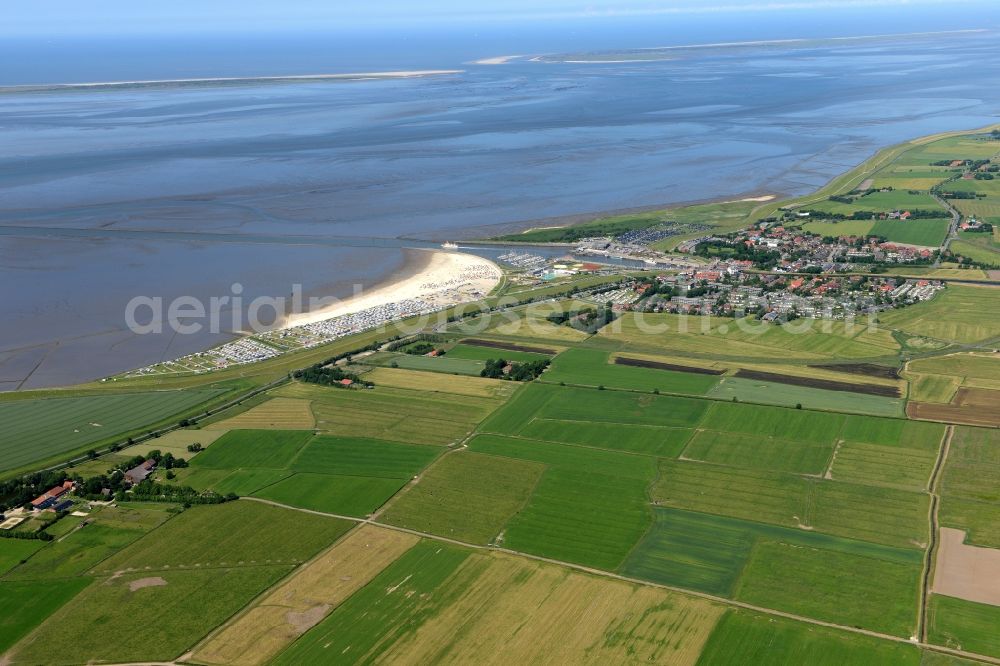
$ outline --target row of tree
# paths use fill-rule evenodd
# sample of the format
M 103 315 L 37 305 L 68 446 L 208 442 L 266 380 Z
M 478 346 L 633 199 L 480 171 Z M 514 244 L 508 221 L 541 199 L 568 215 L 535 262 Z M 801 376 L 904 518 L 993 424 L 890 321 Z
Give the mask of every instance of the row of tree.
M 550 359 L 542 359 L 534 361 L 520 362 L 510 362 L 504 359 L 487 359 L 485 367 L 480 373 L 481 377 L 525 382 L 530 381 L 540 376 L 550 363 Z

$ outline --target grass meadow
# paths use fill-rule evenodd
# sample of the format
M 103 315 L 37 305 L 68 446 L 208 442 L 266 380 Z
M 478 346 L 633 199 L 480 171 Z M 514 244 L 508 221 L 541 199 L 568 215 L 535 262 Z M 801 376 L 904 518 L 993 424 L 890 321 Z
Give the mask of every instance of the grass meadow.
M 936 644 L 978 653 L 1000 658 L 1000 632 L 996 631 L 1000 623 L 1000 607 L 935 594 L 931 596 L 928 617 L 928 640 Z
M 276 390 L 277 394 L 289 397 L 298 397 L 312 400 L 317 429 L 341 436 L 369 437 L 422 444 L 448 445 L 461 440 L 481 421 L 505 401 L 503 396 L 489 398 L 471 395 L 446 394 L 379 386 L 373 390 L 351 390 L 300 384 L 295 384 Z
M 666 393 L 676 393 L 692 395 L 704 395 L 718 383 L 719 378 L 711 375 L 680 372 L 668 370 L 628 366 L 611 363 L 607 352 L 591 349 L 578 348 L 568 350 L 555 357 L 549 370 L 544 373 L 541 380 L 547 383 L 564 383 L 572 385 L 602 386 L 643 391 L 657 390 Z
M 88 578 L 75 578 L 67 580 L 19 582 L 0 582 L 0 656 L 53 613 L 93 582 Z
M 422 474 L 419 480 L 396 499 L 379 517 L 381 522 L 476 544 L 489 544 L 502 530 L 507 523 L 526 503 L 546 468 L 543 463 L 464 451 L 459 451 L 444 456 Z
M 733 664 L 808 664 L 812 666 L 917 666 L 921 665 L 921 653 L 915 646 L 884 641 L 872 637 L 765 615 L 739 609 L 730 609 L 721 619 L 697 662 L 698 666 L 727 666 Z
M 66 455 L 90 445 L 151 426 L 172 416 L 181 414 L 219 395 L 221 391 L 209 389 L 176 391 L 161 391 L 137 393 L 112 393 L 61 398 L 20 399 L 0 402 L 0 420 L 4 425 L 4 437 L 0 445 L 0 474 L 62 455 Z
M 152 576 L 147 573 L 134 573 L 94 583 L 77 595 L 47 619 L 40 632 L 31 636 L 19 645 L 14 652 L 14 663 L 45 664 L 56 666 L 95 662 L 169 661 L 178 657 L 212 629 L 290 571 L 290 566 L 259 566 L 230 569 L 214 569 L 198 571 L 161 571 Z
M 523 509 L 510 521 L 504 531 L 503 544 L 509 548 L 611 570 L 618 566 L 633 545 L 639 540 L 651 521 L 646 489 L 656 475 L 655 459 L 580 447 L 480 434 L 469 443 L 470 451 L 543 463 L 548 466 Z
M 226 433 L 192 461 L 191 466 L 196 469 L 227 469 L 248 468 L 281 469 L 288 467 L 292 460 L 313 436 L 311 431 L 288 430 L 234 430 Z
M 108 575 L 120 571 L 158 570 L 182 568 L 186 569 L 274 564 L 289 565 L 303 562 L 341 536 L 353 524 L 346 521 L 285 509 L 247 500 L 241 500 L 215 505 L 200 505 L 188 509 L 96 567 L 94 573 Z

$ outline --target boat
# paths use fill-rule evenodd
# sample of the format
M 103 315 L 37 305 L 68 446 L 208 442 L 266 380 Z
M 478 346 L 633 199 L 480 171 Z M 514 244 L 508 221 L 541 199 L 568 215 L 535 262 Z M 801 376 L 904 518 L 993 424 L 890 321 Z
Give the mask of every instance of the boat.
M 445 242 L 440 246 L 444 249 L 458 249 L 458 245 L 452 242 Z
M 656 265 L 657 263 L 657 261 L 650 259 L 646 258 L 648 259 L 644 259 L 644 262 L 649 265 Z

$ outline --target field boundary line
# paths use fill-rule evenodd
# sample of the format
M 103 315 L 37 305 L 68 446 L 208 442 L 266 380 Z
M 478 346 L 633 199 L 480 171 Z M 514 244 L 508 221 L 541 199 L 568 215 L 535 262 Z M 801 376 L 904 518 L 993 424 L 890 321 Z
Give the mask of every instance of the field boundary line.
M 935 568 L 935 561 L 938 539 L 941 476 L 950 448 L 955 426 L 947 425 L 939 449 L 938 457 L 928 482 L 927 491 L 930 497 L 928 512 L 929 534 L 929 544 L 926 550 L 921 578 L 921 585 L 919 599 L 917 636 L 919 640 L 923 642 L 927 640 L 927 620 L 929 601 L 931 593 L 931 581 Z
M 719 604 L 824 627 L 917 647 L 927 650 L 1000 666 L 1000 658 L 965 651 L 928 643 L 915 638 L 906 638 L 876 631 L 826 621 L 710 594 L 630 577 L 622 574 L 515 550 L 500 547 L 467 543 L 459 540 L 375 521 L 369 518 L 363 519 L 330 514 L 308 509 L 303 509 L 258 498 L 247 497 L 241 499 L 262 502 L 283 508 L 320 515 L 331 516 L 393 530 L 478 551 L 497 552 L 542 562 L 597 576 L 617 580 L 628 583 L 661 589 L 687 596 L 699 598 Z

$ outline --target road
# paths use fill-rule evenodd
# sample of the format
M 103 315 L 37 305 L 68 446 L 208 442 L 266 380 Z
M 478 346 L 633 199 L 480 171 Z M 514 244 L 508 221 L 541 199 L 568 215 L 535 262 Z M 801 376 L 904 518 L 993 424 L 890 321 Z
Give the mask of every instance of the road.
M 941 247 L 941 252 L 933 265 L 934 268 L 939 268 L 941 263 L 941 256 L 949 249 L 951 241 L 958 238 L 958 226 L 961 220 L 961 213 L 956 209 L 946 200 L 933 193 L 931 194 L 937 202 L 949 212 L 952 218 L 946 238 Z

